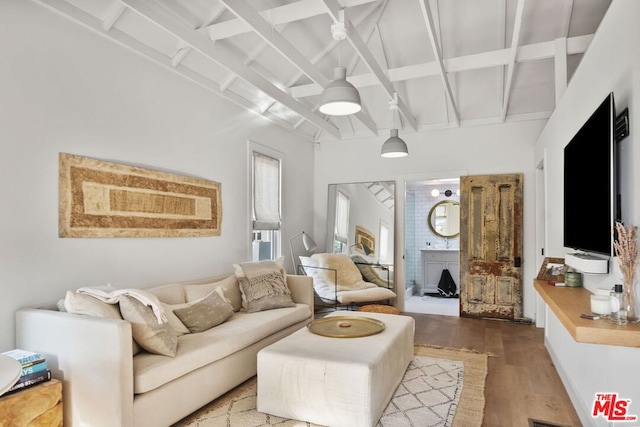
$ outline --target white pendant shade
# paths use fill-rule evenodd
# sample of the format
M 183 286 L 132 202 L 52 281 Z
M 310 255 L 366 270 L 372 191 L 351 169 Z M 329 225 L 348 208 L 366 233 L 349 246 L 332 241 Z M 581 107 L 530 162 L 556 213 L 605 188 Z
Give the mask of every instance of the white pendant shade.
M 391 129 L 390 136 L 384 143 L 381 150 L 381 156 L 389 158 L 403 157 L 408 155 L 408 149 L 406 143 L 402 139 L 398 137 L 398 129 Z
M 334 79 L 324 90 L 321 95 L 319 111 L 324 114 L 335 116 L 343 116 L 358 113 L 361 109 L 361 103 L 360 96 L 356 88 L 346 80 L 346 67 L 336 67 L 334 71 Z

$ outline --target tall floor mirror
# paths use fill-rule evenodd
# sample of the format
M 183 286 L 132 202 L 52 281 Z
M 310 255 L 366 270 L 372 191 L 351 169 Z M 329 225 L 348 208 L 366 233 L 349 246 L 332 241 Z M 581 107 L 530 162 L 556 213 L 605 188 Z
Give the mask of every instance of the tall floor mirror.
M 370 182 L 331 184 L 328 190 L 327 237 L 327 252 L 363 255 L 367 261 L 377 263 L 388 268 L 389 279 L 394 280 L 394 221 L 395 199 L 395 183 L 391 181 L 375 181 Z

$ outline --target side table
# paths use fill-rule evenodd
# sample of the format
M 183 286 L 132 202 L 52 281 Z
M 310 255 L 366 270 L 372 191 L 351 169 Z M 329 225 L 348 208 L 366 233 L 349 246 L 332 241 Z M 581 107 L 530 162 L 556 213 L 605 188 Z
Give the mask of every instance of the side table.
M 0 421 L 9 423 L 5 425 L 19 427 L 62 427 L 63 421 L 62 384 L 59 380 L 54 379 L 38 384 L 16 392 L 6 395 L 0 396 Z

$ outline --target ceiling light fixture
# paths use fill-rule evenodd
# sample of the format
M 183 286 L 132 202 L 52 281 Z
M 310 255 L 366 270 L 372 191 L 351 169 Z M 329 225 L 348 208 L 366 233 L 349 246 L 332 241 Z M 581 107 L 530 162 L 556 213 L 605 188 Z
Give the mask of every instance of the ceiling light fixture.
M 382 144 L 381 155 L 382 157 L 391 158 L 403 157 L 408 155 L 408 149 L 405 141 L 398 137 L 398 130 L 395 121 L 396 112 L 398 111 L 397 94 L 394 93 L 394 99 L 389 102 L 389 107 L 393 114 L 393 127 L 390 131 L 390 137 Z
M 341 41 L 347 37 L 348 33 L 344 21 L 344 9 L 339 11 L 339 21 L 331 26 L 331 30 L 333 38 L 339 41 L 339 66 L 334 69 L 334 79 L 323 91 L 320 98 L 320 104 L 319 111 L 324 114 L 335 116 L 343 116 L 357 113 L 362 109 L 360 97 L 358 90 L 350 83 L 346 79 L 346 68 L 341 65 Z

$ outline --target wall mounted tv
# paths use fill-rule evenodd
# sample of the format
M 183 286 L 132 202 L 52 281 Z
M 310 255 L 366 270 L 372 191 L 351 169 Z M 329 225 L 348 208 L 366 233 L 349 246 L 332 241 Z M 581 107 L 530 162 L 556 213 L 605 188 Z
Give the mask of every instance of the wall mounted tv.
M 614 139 L 615 107 L 613 93 L 610 93 L 579 130 L 564 149 L 564 246 L 578 251 L 613 256 L 612 231 L 615 221 L 620 219 L 620 206 L 617 191 L 617 166 L 616 143 Z

